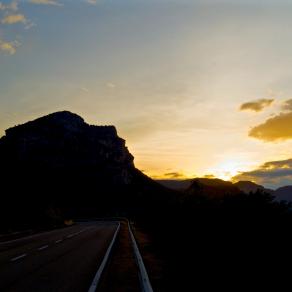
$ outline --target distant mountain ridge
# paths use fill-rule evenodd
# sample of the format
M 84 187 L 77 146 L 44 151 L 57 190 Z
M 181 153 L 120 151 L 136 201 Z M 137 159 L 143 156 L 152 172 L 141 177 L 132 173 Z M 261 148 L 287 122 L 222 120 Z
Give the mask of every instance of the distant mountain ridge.
M 226 181 L 218 179 L 194 178 L 195 179 L 177 180 L 172 179 L 170 180 L 156 180 L 158 182 L 166 187 L 176 190 L 184 191 L 188 193 L 192 192 L 194 193 L 205 186 L 204 192 L 207 193 L 209 192 L 220 195 L 225 192 L 227 194 L 233 190 L 236 194 L 239 190 L 246 194 L 253 193 L 260 191 L 267 193 L 274 196 L 276 201 L 283 201 L 281 200 L 292 202 L 292 186 L 284 186 L 279 188 L 275 190 L 267 188 L 263 186 L 250 181 L 240 181 L 233 183 Z M 237 189 L 232 188 L 231 185 Z
M 274 194 L 276 198 L 277 201 L 285 201 L 292 202 L 292 185 L 287 185 L 289 186 L 284 186 L 277 189 Z
M 268 189 L 262 186 L 250 181 L 239 181 L 233 184 L 240 189 L 242 191 L 247 194 L 248 194 L 251 192 L 262 191 L 270 194 L 274 194 L 275 191 L 271 189 Z
M 191 185 L 184 191 L 188 194 L 193 195 L 202 195 L 207 196 L 210 198 L 218 198 L 226 196 L 234 196 L 240 194 L 240 190 L 230 182 L 219 179 L 199 178 L 195 178 L 194 180 L 193 178 Z

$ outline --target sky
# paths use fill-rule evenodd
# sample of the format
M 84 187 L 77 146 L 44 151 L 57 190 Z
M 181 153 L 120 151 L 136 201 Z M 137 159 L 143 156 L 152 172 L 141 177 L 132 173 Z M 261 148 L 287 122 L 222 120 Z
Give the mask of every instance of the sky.
M 31 0 L 7 1 L 1 0 L 0 6 L 0 133 L 4 136 L 4 130 L 10 127 L 58 110 L 69 110 L 80 115 L 89 123 L 99 125 L 111 124 L 116 126 L 120 136 L 126 140 L 128 148 L 135 158 L 135 165 L 153 178 L 181 179 L 201 176 L 216 177 L 228 180 L 250 180 L 273 188 L 292 183 L 292 65 L 292 1 L 276 0 L 228 0 L 49 0 Z

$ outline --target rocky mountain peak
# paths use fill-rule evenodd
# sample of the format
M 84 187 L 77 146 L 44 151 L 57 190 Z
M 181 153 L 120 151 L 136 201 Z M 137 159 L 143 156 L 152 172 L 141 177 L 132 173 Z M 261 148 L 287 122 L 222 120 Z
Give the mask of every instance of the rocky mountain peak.
M 101 126 L 89 125 L 79 115 L 66 111 L 53 113 L 48 115 L 11 128 L 5 131 L 6 135 L 0 139 L 0 156 L 1 162 L 9 168 L 13 166 L 17 168 L 31 169 L 35 168 L 64 169 L 86 169 L 90 169 L 94 172 L 105 173 L 106 171 L 110 172 L 109 176 L 117 178 L 125 182 L 130 180 L 130 170 L 134 169 L 133 157 L 129 152 L 125 144 L 125 140 L 119 137 L 114 126 Z

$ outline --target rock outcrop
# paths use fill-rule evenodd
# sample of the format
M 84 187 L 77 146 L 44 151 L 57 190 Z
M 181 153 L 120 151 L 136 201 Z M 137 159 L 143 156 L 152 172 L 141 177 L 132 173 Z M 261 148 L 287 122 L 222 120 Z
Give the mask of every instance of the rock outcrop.
M 131 173 L 134 168 L 133 157 L 129 152 L 125 145 L 125 140 L 118 137 L 117 132 L 114 126 L 95 126 L 89 125 L 79 116 L 67 111 L 54 113 L 27 123 L 6 130 L 6 135 L 0 139 L 0 148 L 1 166 L 6 165 L 6 168 L 21 168 L 24 172 L 28 169 L 32 170 L 36 168 L 45 168 L 54 171 L 67 168 L 68 171 L 86 169 L 97 172 L 109 172 L 114 183 L 129 184 L 131 181 Z

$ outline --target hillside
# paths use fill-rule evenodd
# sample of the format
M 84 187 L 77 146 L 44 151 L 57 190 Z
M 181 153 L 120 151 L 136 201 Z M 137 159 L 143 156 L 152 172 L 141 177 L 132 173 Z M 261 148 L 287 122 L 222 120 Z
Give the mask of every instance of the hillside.
M 274 194 L 274 190 L 270 189 L 268 189 L 262 186 L 250 181 L 240 181 L 233 184 L 240 189 L 242 191 L 247 194 L 252 193 L 254 193 L 258 191 L 262 191 L 270 194 Z
M 194 178 L 190 186 L 186 190 L 186 194 L 207 196 L 210 198 L 218 198 L 226 196 L 232 196 L 240 194 L 240 190 L 230 182 L 219 179 L 198 178 Z

